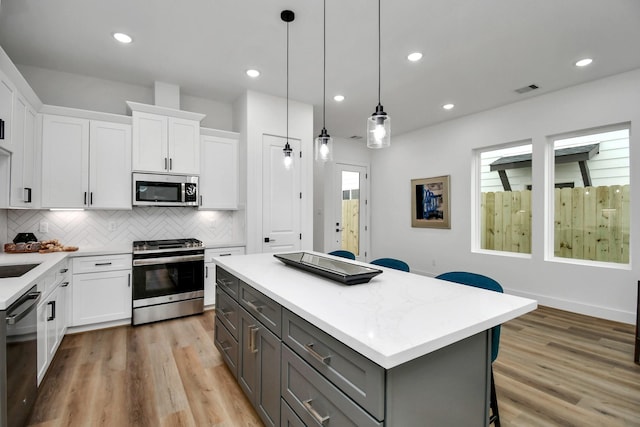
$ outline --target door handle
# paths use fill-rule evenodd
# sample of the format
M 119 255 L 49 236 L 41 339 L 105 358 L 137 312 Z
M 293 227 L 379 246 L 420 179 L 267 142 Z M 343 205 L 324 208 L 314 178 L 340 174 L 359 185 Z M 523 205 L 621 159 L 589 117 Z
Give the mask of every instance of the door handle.
M 56 317 L 56 300 L 46 303 L 51 306 L 51 314 L 47 319 L 47 321 L 51 321 L 55 319 Z
M 167 160 L 168 160 L 165 156 L 164 161 L 164 168 L 165 170 L 169 169 L 167 167 Z
M 5 121 L 1 119 L 0 120 L 0 140 L 6 139 L 5 138 Z
M 172 158 L 170 158 L 169 161 L 169 170 L 172 170 Z
M 253 325 L 249 327 L 249 334 L 250 332 L 249 341 L 249 350 L 253 353 L 257 353 L 258 349 L 256 345 L 256 337 L 257 333 L 260 329 L 260 328 Z
M 27 203 L 31 203 L 32 201 L 32 189 L 27 187 L 25 187 L 24 190 L 24 202 Z
M 205 278 L 208 278 L 208 266 L 205 266 Z

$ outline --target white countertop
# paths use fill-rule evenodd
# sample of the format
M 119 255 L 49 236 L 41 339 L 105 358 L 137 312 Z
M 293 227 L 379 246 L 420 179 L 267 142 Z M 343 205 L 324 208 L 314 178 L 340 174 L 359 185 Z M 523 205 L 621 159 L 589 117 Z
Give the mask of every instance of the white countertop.
M 405 272 L 376 266 L 385 271 L 367 283 L 349 286 L 287 266 L 269 254 L 253 254 L 249 255 L 217 258 L 215 262 L 269 297 L 384 368 L 389 369 L 500 324 L 533 310 L 538 306 L 535 300 L 484 290 Z

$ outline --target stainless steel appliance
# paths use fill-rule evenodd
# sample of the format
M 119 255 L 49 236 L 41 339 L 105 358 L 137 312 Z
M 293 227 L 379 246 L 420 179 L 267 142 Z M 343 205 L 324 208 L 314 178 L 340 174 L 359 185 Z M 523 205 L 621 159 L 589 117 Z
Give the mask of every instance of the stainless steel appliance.
M 2 380 L 0 384 L 0 427 L 25 426 L 33 408 L 37 395 L 37 304 L 40 298 L 35 285 L 7 309 L 0 313 L 5 323 L 5 327 L 0 329 L 0 367 Z
M 198 176 L 153 174 L 133 173 L 133 198 L 132 202 L 134 206 L 197 206 L 198 198 Z
M 172 240 L 140 241 L 133 242 L 133 279 L 132 283 L 133 303 L 132 324 L 136 325 L 199 313 L 203 313 L 204 301 L 204 246 L 202 242 L 196 239 L 176 239 Z

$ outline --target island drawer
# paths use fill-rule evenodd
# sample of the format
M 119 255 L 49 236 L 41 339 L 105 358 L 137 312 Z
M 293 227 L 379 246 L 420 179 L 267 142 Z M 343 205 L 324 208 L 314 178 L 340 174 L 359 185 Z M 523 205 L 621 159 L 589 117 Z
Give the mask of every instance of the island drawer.
M 224 324 L 233 337 L 238 341 L 239 311 L 239 304 L 235 301 L 225 292 L 221 288 L 217 287 L 216 290 L 216 308 L 215 308 L 217 320 Z
M 231 334 L 222 323 L 216 321 L 214 327 L 214 341 L 215 345 L 222 354 L 223 359 L 231 371 L 235 378 L 237 378 L 238 368 L 238 342 Z
M 280 427 L 306 427 L 303 422 L 285 401 L 284 399 L 281 399 L 281 420 Z
M 261 293 L 242 281 L 239 281 L 239 295 L 238 300 L 241 306 L 242 306 L 279 338 L 281 337 L 281 326 L 282 322 L 281 315 L 281 306 L 270 298 Z
M 238 294 L 239 280 L 235 276 L 218 266 L 216 266 L 216 281 L 217 285 L 221 287 L 234 299 L 238 299 Z
M 318 373 L 308 364 L 285 345 L 282 345 L 282 371 L 281 394 L 294 411 L 307 426 L 321 426 L 326 425 L 364 427 L 383 426 L 382 422 L 377 421 L 326 379 Z
M 284 309 L 283 314 L 283 341 L 301 357 L 336 386 L 376 418 L 380 420 L 384 419 L 384 401 L 385 373 L 383 368 L 368 359 L 288 310 Z

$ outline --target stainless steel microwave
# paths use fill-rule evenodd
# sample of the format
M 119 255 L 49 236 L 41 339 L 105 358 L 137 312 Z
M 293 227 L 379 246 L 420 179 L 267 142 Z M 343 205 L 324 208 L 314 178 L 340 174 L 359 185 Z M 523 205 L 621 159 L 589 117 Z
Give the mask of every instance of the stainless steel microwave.
M 133 200 L 132 202 L 134 206 L 198 206 L 198 176 L 135 173 L 133 173 Z

